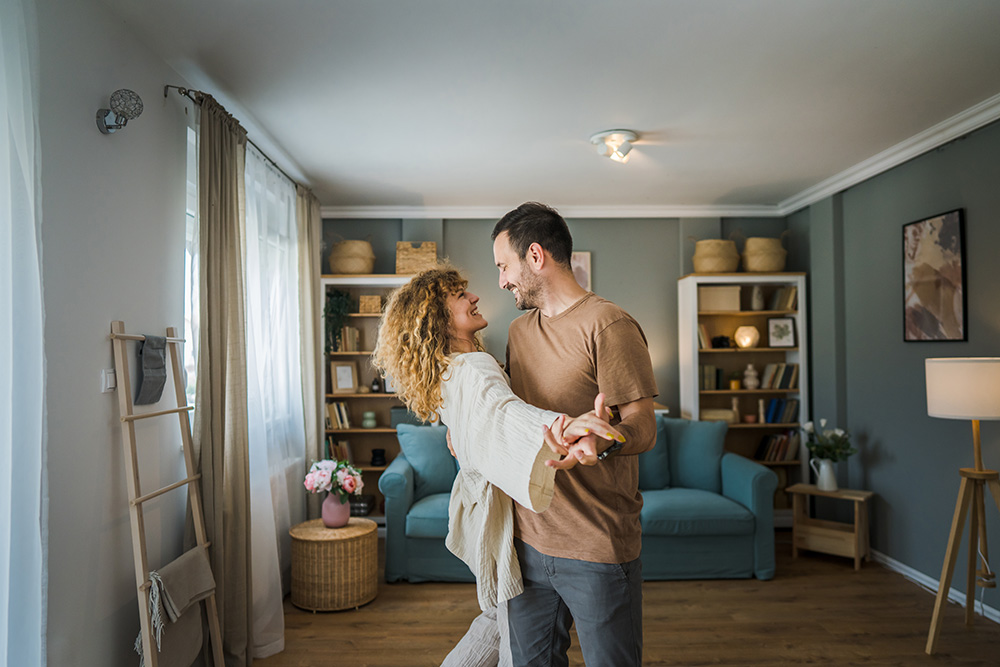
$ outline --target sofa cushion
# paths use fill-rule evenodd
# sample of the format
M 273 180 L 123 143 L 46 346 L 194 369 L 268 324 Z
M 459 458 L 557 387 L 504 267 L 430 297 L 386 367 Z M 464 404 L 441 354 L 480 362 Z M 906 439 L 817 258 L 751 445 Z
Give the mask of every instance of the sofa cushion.
M 414 498 L 419 499 L 432 494 L 450 492 L 457 474 L 456 462 L 447 447 L 446 434 L 448 429 L 444 426 L 418 426 L 400 423 L 397 427 L 397 435 L 403 454 L 414 470 Z
M 663 489 L 670 486 L 670 477 L 669 458 L 665 419 L 662 415 L 656 414 L 656 421 L 657 430 L 655 447 L 638 455 L 639 481 L 639 489 L 644 490 Z
M 747 508 L 718 494 L 696 489 L 674 487 L 670 489 L 643 491 L 643 506 L 640 517 L 643 534 L 669 536 L 749 535 L 754 532 L 755 518 Z
M 450 498 L 450 493 L 435 493 L 420 499 L 412 505 L 406 517 L 405 533 L 407 537 L 420 538 L 446 538 L 448 531 L 448 510 Z
M 663 418 L 669 460 L 670 481 L 672 486 L 693 489 L 699 489 L 715 493 L 721 493 L 721 461 L 728 424 L 720 421 L 693 421 L 682 419 Z

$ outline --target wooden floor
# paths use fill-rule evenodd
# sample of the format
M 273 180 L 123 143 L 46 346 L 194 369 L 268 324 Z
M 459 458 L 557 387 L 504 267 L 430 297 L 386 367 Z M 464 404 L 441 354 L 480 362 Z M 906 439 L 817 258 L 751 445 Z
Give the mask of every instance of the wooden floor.
M 772 581 L 738 580 L 651 582 L 644 583 L 644 665 L 900 665 L 1000 665 L 1000 625 L 978 616 L 972 629 L 964 626 L 964 612 L 957 605 L 948 605 L 936 656 L 926 656 L 924 650 L 934 599 L 932 593 L 871 561 L 856 573 L 849 559 L 807 553 L 794 561 L 791 556 L 789 531 L 778 531 L 778 574 Z M 357 610 L 311 614 L 285 603 L 285 652 L 254 663 L 260 667 L 304 667 L 338 665 L 357 667 L 438 665 L 479 611 L 473 584 L 382 584 L 374 601 Z M 584 665 L 575 634 L 569 664 Z

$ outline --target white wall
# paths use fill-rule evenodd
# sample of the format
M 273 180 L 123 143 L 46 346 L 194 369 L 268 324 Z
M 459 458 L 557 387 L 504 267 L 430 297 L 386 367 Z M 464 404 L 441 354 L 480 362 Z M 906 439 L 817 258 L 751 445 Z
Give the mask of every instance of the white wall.
M 136 664 L 130 645 L 139 629 L 132 551 L 116 393 L 100 394 L 100 369 L 114 367 L 108 335 L 111 320 L 122 319 L 131 332 L 162 333 L 168 325 L 182 327 L 185 166 L 185 129 L 187 120 L 182 97 L 163 98 L 164 83 L 187 85 L 98 1 L 38 0 L 40 52 L 43 276 L 46 319 L 49 528 L 48 567 L 48 658 L 51 665 L 111 666 Z M 181 478 L 178 420 L 164 417 L 138 426 L 143 487 L 147 490 Z M 146 521 L 151 567 L 158 567 L 180 553 L 183 524 L 184 493 L 176 491 L 148 505 Z M 96 109 L 107 104 L 110 92 L 123 87 L 137 91 L 144 101 L 145 111 L 124 130 L 108 137 L 95 128 Z M 161 408 L 171 399 L 169 382 Z

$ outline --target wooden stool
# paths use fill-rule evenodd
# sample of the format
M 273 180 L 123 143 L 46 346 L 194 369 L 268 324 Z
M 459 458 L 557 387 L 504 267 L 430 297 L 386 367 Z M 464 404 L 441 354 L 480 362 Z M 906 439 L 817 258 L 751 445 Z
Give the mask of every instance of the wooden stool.
M 291 538 L 291 601 L 295 606 L 312 611 L 329 611 L 356 608 L 373 600 L 377 593 L 377 523 L 368 519 L 351 517 L 347 526 L 339 528 L 327 528 L 319 518 L 293 526 L 289 531 Z
M 797 558 L 799 548 L 848 557 L 853 557 L 855 570 L 860 570 L 862 556 L 865 560 L 871 560 L 867 502 L 875 493 L 868 491 L 841 489 L 834 491 L 821 491 L 815 485 L 799 483 L 786 488 L 786 492 L 793 494 L 793 558 Z M 808 503 L 808 496 L 818 496 L 853 501 L 854 505 L 854 523 L 846 523 L 816 519 L 809 516 Z

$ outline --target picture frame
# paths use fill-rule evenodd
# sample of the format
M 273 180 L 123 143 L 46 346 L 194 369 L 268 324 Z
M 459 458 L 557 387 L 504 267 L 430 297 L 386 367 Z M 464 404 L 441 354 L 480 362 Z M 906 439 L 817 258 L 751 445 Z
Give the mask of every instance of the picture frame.
M 791 317 L 772 317 L 768 319 L 768 346 L 772 348 L 791 348 L 796 346 L 796 337 L 795 318 Z
M 964 210 L 959 208 L 903 225 L 903 342 L 944 342 L 968 340 L 968 325 L 964 230 Z
M 331 390 L 333 394 L 353 394 L 358 392 L 358 373 L 356 361 L 333 361 L 330 365 Z
M 571 266 L 574 275 L 579 285 L 588 291 L 592 291 L 591 252 L 587 251 L 581 251 L 571 253 Z

